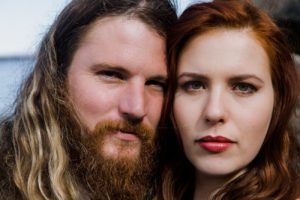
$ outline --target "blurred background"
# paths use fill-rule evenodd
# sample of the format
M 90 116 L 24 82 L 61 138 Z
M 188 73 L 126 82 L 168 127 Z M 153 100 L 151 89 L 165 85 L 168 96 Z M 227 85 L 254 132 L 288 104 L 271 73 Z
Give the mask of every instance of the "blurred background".
M 46 32 L 48 28 L 53 21 L 57 14 L 65 5 L 70 0 L 0 0 L 0 25 L 1 29 L 0 34 L 0 114 L 4 114 L 12 111 L 12 104 L 19 86 L 22 81 L 30 71 L 34 62 L 34 54 L 42 37 Z
M 70 0 L 0 0 L 0 25 L 1 29 L 0 34 L 0 115 L 9 113 L 13 110 L 12 107 L 13 102 L 16 96 L 17 91 L 22 81 L 30 71 L 34 63 L 34 55 L 44 34 L 45 34 L 57 15 Z M 191 0 L 178 0 L 178 13 L 181 13 L 184 8 L 190 3 L 194 1 Z
M 0 25 L 1 29 L 0 34 L 0 115 L 8 113 L 12 111 L 12 106 L 18 89 L 22 81 L 30 71 L 34 62 L 34 55 L 39 45 L 41 39 L 57 15 L 70 0 L 0 0 Z M 253 0 L 253 2 L 267 12 L 283 30 L 287 38 L 294 53 L 295 60 L 300 70 L 300 0 L 282 0 L 278 1 L 268 0 Z M 178 15 L 190 4 L 197 2 L 194 0 L 177 0 Z M 297 119 L 298 130 L 300 130 L 300 116 Z M 210 1 L 208 0 L 203 0 L 199 2 Z M 300 115 L 300 108 L 297 114 Z
M 298 76 L 300 73 L 300 0 L 282 0 L 278 1 L 268 0 L 253 0 L 253 2 L 267 12 L 275 21 L 280 28 L 281 28 L 285 35 L 288 42 L 289 42 L 290 46 L 294 53 L 294 59 L 296 63 L 298 70 Z M 298 138 L 300 141 L 300 98 L 298 101 L 298 108 L 296 112 L 296 117 L 295 121 L 298 134 Z

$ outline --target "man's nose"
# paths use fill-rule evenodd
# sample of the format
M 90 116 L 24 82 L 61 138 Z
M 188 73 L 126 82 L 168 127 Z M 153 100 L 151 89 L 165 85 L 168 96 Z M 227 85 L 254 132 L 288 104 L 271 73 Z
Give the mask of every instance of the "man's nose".
M 219 124 L 220 123 L 224 123 L 227 119 L 226 108 L 226 101 L 224 97 L 223 91 L 219 89 L 220 90 L 212 91 L 208 94 L 208 98 L 206 99 L 206 103 L 204 109 L 204 118 L 205 122 L 211 125 Z
M 119 110 L 123 118 L 128 121 L 132 123 L 138 123 L 142 122 L 143 119 L 146 114 L 145 105 L 145 97 L 146 95 L 145 90 L 145 86 L 144 82 L 138 81 L 132 81 L 134 82 L 128 83 L 128 84 L 123 94 L 124 94 L 119 100 Z

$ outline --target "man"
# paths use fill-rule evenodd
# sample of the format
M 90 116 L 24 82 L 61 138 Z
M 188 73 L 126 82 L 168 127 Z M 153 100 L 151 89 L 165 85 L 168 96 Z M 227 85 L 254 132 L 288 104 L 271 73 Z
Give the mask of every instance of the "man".
M 167 0 L 73 0 L 60 14 L 42 41 L 35 66 L 22 88 L 13 114 L 1 122 L 0 177 L 0 199 L 64 199 L 152 199 L 155 192 L 156 150 L 155 139 L 163 104 L 167 75 L 165 42 L 167 35 L 167 31 L 176 19 L 176 13 L 171 3 Z

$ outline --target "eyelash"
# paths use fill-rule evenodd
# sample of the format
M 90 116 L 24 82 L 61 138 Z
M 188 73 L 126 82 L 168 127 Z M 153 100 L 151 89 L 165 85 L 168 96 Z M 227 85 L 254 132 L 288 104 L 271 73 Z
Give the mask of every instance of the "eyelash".
M 252 84 L 244 82 L 238 82 L 233 84 L 232 85 L 232 90 L 238 94 L 241 95 L 249 95 L 254 93 L 258 91 L 258 88 Z M 202 81 L 194 80 L 190 80 L 192 81 L 187 81 L 181 84 L 179 84 L 179 86 L 183 91 L 188 92 L 197 92 L 203 90 L 204 90 L 207 88 L 206 84 Z
M 166 89 L 166 84 L 163 82 L 162 82 L 155 80 L 148 80 L 146 83 L 146 85 L 148 85 L 152 86 L 156 88 L 157 88 L 158 86 L 161 91 L 165 91 Z
M 234 84 L 233 85 L 232 89 L 240 94 L 245 95 L 251 94 L 256 92 L 258 89 L 257 87 L 252 84 L 243 82 L 239 82 Z
M 105 78 L 105 79 L 112 80 L 124 80 L 127 78 L 124 75 L 118 72 L 111 70 L 102 70 L 95 73 L 99 76 L 101 76 Z M 166 90 L 166 84 L 163 82 L 155 80 L 148 80 L 146 83 L 146 85 L 148 85 L 152 86 L 156 88 L 159 88 L 159 90 L 164 91 Z
M 111 70 L 103 70 L 96 72 L 97 75 L 102 76 L 107 79 L 115 79 L 124 80 L 125 78 L 121 73 Z
M 193 81 L 187 81 L 181 84 L 180 83 L 180 88 L 185 91 L 188 92 L 195 92 L 201 90 L 206 89 L 206 88 L 205 84 L 201 81 L 191 80 Z

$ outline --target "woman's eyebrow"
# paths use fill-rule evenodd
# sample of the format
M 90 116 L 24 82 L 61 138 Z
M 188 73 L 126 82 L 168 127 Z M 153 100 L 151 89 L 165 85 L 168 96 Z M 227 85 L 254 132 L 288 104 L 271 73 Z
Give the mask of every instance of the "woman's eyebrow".
M 260 82 L 260 83 L 264 83 L 264 81 L 256 75 L 252 74 L 244 74 L 240 75 L 237 75 L 233 77 L 230 78 L 231 83 L 232 82 L 236 82 L 243 81 L 247 79 L 254 79 Z
M 180 79 L 184 77 L 191 78 L 195 78 L 205 80 L 209 79 L 207 78 L 208 77 L 202 74 L 191 72 L 184 72 L 180 74 L 177 78 L 178 79 Z

